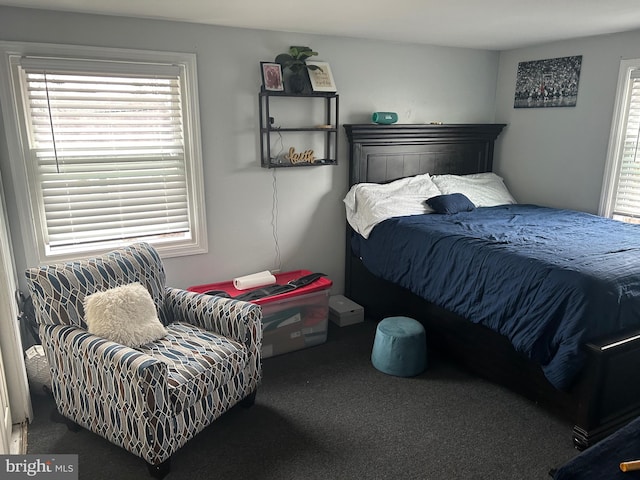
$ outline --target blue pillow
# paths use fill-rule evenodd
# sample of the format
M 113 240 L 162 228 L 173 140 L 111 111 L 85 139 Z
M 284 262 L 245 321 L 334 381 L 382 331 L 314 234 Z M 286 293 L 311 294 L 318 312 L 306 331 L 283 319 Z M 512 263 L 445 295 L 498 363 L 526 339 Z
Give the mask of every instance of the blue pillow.
M 436 213 L 445 214 L 454 214 L 460 212 L 465 212 L 472 211 L 477 207 L 470 201 L 468 197 L 461 193 L 451 193 L 453 194 L 440 195 L 432 197 L 426 200 L 427 205 L 433 209 Z

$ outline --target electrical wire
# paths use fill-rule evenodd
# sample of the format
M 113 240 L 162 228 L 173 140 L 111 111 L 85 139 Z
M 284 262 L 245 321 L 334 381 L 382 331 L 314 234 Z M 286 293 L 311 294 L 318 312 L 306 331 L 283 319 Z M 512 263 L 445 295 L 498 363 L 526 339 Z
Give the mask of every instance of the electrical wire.
M 278 239 L 278 230 L 277 226 L 278 212 L 277 183 L 276 176 L 276 169 L 274 168 L 272 169 L 273 187 L 272 212 L 272 235 L 273 233 L 275 251 L 274 268 L 280 271 L 282 266 L 280 249 Z
M 272 168 L 272 188 L 273 192 L 272 199 L 272 218 L 271 216 L 272 233 L 274 241 L 275 254 L 274 263 L 274 269 L 281 271 L 282 267 L 281 254 L 278 239 L 278 227 L 277 223 L 278 217 L 278 205 L 276 168 Z M 278 132 L 280 149 L 276 155 L 269 161 L 277 159 L 283 150 L 283 144 L 281 132 Z

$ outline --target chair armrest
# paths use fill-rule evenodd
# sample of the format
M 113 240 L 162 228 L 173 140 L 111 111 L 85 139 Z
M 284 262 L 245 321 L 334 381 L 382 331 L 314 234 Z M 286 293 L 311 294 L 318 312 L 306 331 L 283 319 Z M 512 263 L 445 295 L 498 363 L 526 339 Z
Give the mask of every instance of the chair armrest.
M 262 343 L 262 311 L 261 307 L 253 303 L 226 298 L 202 294 L 174 288 L 166 287 L 165 304 L 167 315 L 175 321 L 183 321 L 199 327 L 219 334 L 243 344 L 251 351 L 260 350 Z
M 81 397 L 83 392 L 89 392 L 96 398 L 109 398 L 114 405 L 128 404 L 130 408 L 140 412 L 157 411 L 167 411 L 170 407 L 167 385 L 168 372 L 167 365 L 149 355 L 92 334 L 79 327 L 66 325 L 41 325 L 40 334 L 50 366 L 52 377 L 52 388 L 59 407 L 66 406 L 70 407 L 70 412 L 60 412 L 67 415 L 74 410 L 73 400 Z M 73 418 L 80 423 L 82 419 Z

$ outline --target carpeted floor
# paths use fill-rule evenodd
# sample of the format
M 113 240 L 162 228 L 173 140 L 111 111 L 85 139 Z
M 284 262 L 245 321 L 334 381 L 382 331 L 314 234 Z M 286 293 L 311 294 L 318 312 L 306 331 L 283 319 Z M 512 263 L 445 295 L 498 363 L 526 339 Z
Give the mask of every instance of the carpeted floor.
M 263 381 L 254 406 L 248 410 L 236 406 L 198 435 L 172 457 L 172 470 L 166 479 L 303 480 L 396 479 L 549 480 L 548 471 L 579 454 L 572 446 L 570 424 L 509 391 L 468 374 L 430 352 L 429 368 L 416 378 L 397 378 L 380 373 L 369 363 L 376 323 L 366 323 L 340 328 L 330 323 L 328 342 L 323 345 L 263 360 Z M 48 417 L 55 407 L 49 397 L 34 395 L 35 418 L 28 431 L 28 453 L 78 453 L 80 479 L 119 480 L 150 478 L 143 461 L 89 431 L 71 432 L 62 424 L 51 422 Z

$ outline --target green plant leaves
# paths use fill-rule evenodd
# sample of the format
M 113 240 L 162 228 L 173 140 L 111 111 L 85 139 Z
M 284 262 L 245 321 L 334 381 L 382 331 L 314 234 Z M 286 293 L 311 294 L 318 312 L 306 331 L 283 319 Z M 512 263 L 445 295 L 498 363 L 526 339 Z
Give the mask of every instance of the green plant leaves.
M 305 60 L 310 57 L 319 54 L 313 50 L 309 47 L 305 46 L 291 46 L 289 50 L 290 55 L 298 60 Z
M 280 64 L 285 67 L 290 63 L 294 62 L 295 60 L 292 56 L 286 53 L 276 55 L 275 62 Z
M 318 53 L 314 51 L 309 47 L 305 46 L 291 46 L 289 49 L 289 53 L 283 53 L 276 56 L 275 62 L 281 64 L 283 68 L 287 68 L 294 73 L 299 73 L 305 68 L 312 70 L 316 70 L 320 67 L 313 65 L 306 65 L 305 61 L 310 57 L 317 55 Z

